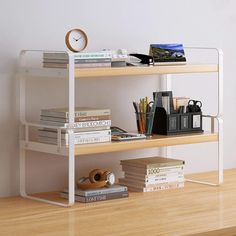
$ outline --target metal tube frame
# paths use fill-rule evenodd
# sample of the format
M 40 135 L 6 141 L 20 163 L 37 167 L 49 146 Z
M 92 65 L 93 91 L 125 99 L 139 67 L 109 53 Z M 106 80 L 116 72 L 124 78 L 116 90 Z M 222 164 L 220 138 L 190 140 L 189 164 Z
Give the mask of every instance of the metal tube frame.
M 215 129 L 214 121 L 217 120 L 218 124 L 218 145 L 217 149 L 218 157 L 218 179 L 217 183 L 213 183 L 209 182 L 201 181 L 190 179 L 185 179 L 185 181 L 202 184 L 213 186 L 218 186 L 223 183 L 224 176 L 223 163 L 223 52 L 221 49 L 215 48 L 192 47 L 191 47 L 185 47 L 185 49 L 194 50 L 213 50 L 217 52 L 218 58 L 218 108 L 217 115 L 214 116 L 208 115 L 203 116 L 211 119 L 211 132 L 214 133 Z M 165 90 L 171 90 L 171 75 L 167 74 L 169 75 L 162 75 L 161 79 L 162 79 L 161 87 Z M 164 156 L 168 156 L 167 155 L 171 156 L 171 147 L 165 147 L 163 150 Z
M 74 197 L 75 183 L 75 152 L 74 154 L 75 146 L 74 133 L 73 126 L 74 122 L 75 106 L 75 87 L 74 64 L 74 56 L 72 53 L 68 53 L 69 63 L 68 75 L 69 79 L 69 126 L 68 133 L 69 137 L 68 180 L 69 191 L 68 192 L 68 203 L 66 204 L 37 197 L 29 196 L 26 192 L 26 152 L 25 148 L 20 145 L 20 194 L 22 197 L 47 203 L 65 207 L 72 206 L 75 201 Z M 216 116 L 205 116 L 211 118 L 211 132 L 214 132 L 214 119 L 216 119 L 218 123 L 218 183 L 213 183 L 187 179 L 185 180 L 191 182 L 210 185 L 217 186 L 223 183 L 223 119 L 222 115 L 223 113 L 223 54 L 222 50 L 215 48 L 202 48 L 192 47 L 186 49 L 203 49 L 216 50 L 218 54 L 218 112 Z M 28 130 L 29 126 L 37 126 L 26 122 L 26 113 L 25 102 L 26 98 L 25 93 L 25 75 L 20 74 L 19 82 L 20 92 L 19 91 L 20 111 L 20 137 L 22 137 L 22 125 L 25 125 L 25 135 L 26 147 L 28 140 Z M 162 88 L 166 90 L 171 90 L 171 75 L 162 75 Z M 23 65 L 24 59 L 25 54 L 29 51 L 43 51 L 39 50 L 24 50 L 20 52 L 19 61 L 19 67 Z M 58 128 L 58 141 L 57 145 L 60 150 L 61 144 L 61 130 L 62 129 Z M 170 155 L 170 148 L 164 149 L 165 155 Z
M 75 185 L 75 156 L 74 149 L 75 151 L 74 135 L 73 126 L 74 122 L 75 106 L 75 88 L 74 65 L 74 56 L 72 53 L 68 53 L 69 63 L 68 73 L 69 81 L 68 79 L 69 85 L 69 95 L 68 93 L 69 101 L 69 127 L 68 132 L 69 140 L 68 177 L 68 203 L 63 203 L 55 201 L 48 200 L 43 198 L 31 196 L 27 194 L 26 189 L 26 152 L 25 148 L 20 145 L 20 194 L 22 197 L 59 206 L 68 207 L 73 205 L 75 201 L 74 197 Z M 20 137 L 22 137 L 22 125 L 26 126 L 25 127 L 25 145 L 27 146 L 29 140 L 28 133 L 29 126 L 36 126 L 41 127 L 41 125 L 31 124 L 33 123 L 27 123 L 26 118 L 26 110 L 25 105 L 26 99 L 25 82 L 26 78 L 20 74 L 19 79 L 19 83 L 20 118 L 21 125 L 20 126 Z M 19 68 L 24 65 L 24 57 L 26 53 L 30 51 L 33 52 L 43 52 L 40 50 L 24 50 L 20 52 L 19 61 Z M 58 128 L 58 148 L 62 147 L 61 146 L 61 130 L 62 129 Z

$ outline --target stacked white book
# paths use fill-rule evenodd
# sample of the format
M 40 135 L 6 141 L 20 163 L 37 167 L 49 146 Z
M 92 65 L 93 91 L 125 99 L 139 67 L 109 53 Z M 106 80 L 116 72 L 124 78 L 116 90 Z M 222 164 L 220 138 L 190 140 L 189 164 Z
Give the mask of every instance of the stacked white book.
M 84 68 L 105 67 L 111 67 L 112 53 L 111 51 L 103 51 L 99 52 L 90 52 L 74 53 L 74 60 L 75 68 Z M 68 54 L 64 52 L 44 52 L 43 55 L 43 67 L 48 68 L 68 68 L 69 61 Z
M 79 189 L 75 190 L 75 201 L 86 203 L 100 201 L 116 199 L 121 198 L 125 198 L 129 196 L 127 187 L 125 186 L 115 185 L 111 185 L 111 186 L 95 189 L 85 190 L 81 190 Z M 64 198 L 68 198 L 68 190 L 66 189 L 60 193 L 60 196 Z
M 167 158 L 157 157 L 147 157 L 149 158 L 144 158 L 125 160 L 121 160 L 122 169 L 125 173 L 124 178 L 119 178 L 119 183 L 128 187 L 129 190 L 134 191 L 149 192 L 162 190 L 169 189 L 174 189 L 184 187 L 184 160 L 179 160 Z
M 104 109 L 85 107 L 76 107 L 75 110 L 75 121 L 73 127 L 70 127 L 74 129 L 75 144 L 84 144 L 106 142 L 111 142 L 111 132 L 110 128 L 111 124 L 111 113 L 110 109 Z M 46 126 L 52 126 L 56 128 L 45 128 L 39 129 L 38 134 L 38 138 L 40 142 L 48 143 L 52 144 L 56 144 L 58 140 L 58 128 L 69 128 L 69 120 L 69 116 L 68 109 L 64 108 L 56 108 L 52 109 L 42 109 L 41 112 L 40 123 Z M 61 129 L 61 145 L 69 145 L 69 137 L 67 129 Z

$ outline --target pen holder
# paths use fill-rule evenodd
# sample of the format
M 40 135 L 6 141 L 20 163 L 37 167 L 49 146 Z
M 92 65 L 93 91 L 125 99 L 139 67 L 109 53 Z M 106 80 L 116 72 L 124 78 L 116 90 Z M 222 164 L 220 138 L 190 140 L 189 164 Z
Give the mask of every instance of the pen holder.
M 154 117 L 154 112 L 145 112 L 147 113 L 141 112 L 135 112 L 137 124 L 137 128 L 139 133 L 144 134 L 147 136 L 151 136 L 152 134 L 153 123 Z
M 160 107 L 157 107 L 154 118 L 153 127 L 153 131 L 152 129 L 153 134 L 157 134 L 170 135 L 188 133 L 203 132 L 202 127 L 202 112 L 195 112 L 179 113 L 167 114 L 164 108 Z

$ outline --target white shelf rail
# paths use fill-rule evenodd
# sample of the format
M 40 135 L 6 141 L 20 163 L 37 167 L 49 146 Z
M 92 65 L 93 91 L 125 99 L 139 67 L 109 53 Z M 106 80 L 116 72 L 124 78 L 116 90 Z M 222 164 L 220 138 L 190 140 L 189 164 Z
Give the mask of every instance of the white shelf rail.
M 211 132 L 214 132 L 214 120 L 216 119 L 218 123 L 218 145 L 217 149 L 218 161 L 218 179 L 216 183 L 207 182 L 203 181 L 199 181 L 191 179 L 186 179 L 186 181 L 203 184 L 214 186 L 218 186 L 223 183 L 224 177 L 223 156 L 223 52 L 221 49 L 217 48 L 194 47 L 186 47 L 186 49 L 193 50 L 211 50 L 217 52 L 218 68 L 218 107 L 217 113 L 215 116 L 207 115 L 203 116 L 211 119 Z
M 74 57 L 73 53 L 64 52 L 68 54 L 69 64 L 68 72 L 69 92 L 68 97 L 69 95 L 69 105 L 68 103 L 69 111 L 69 125 L 68 134 L 69 138 L 68 169 L 68 203 L 63 203 L 55 201 L 52 201 L 45 199 L 28 195 L 26 191 L 26 160 L 25 162 L 26 154 L 26 149 L 20 144 L 20 195 L 23 197 L 43 202 L 60 206 L 68 207 L 73 205 L 75 201 L 74 197 L 75 185 L 75 157 L 74 152 L 75 148 L 74 137 L 74 132 L 72 128 L 74 123 L 75 103 L 75 87 L 74 64 Z M 19 86 L 20 92 L 19 90 L 20 112 L 20 123 L 21 121 L 20 130 L 20 137 L 22 137 L 22 124 L 25 125 L 25 134 L 26 146 L 29 139 L 29 126 L 37 126 L 34 124 L 27 123 L 26 118 L 26 109 L 25 105 L 26 101 L 26 90 L 25 92 L 26 74 L 24 73 L 18 73 L 19 81 Z M 24 57 L 27 52 L 44 52 L 40 50 L 24 50 L 20 52 L 19 61 L 19 68 L 25 66 Z M 61 141 L 58 145 L 61 147 Z M 58 134 L 60 137 L 60 130 Z M 21 72 L 20 68 L 18 72 Z

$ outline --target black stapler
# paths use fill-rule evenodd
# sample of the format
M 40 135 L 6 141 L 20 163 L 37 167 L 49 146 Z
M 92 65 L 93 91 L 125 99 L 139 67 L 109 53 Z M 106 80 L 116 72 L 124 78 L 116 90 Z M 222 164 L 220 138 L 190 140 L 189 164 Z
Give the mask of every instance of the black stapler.
M 141 60 L 140 63 L 142 64 L 146 64 L 148 65 L 153 64 L 153 57 L 145 54 L 133 53 L 128 55 L 131 56 L 132 56 L 137 58 Z

